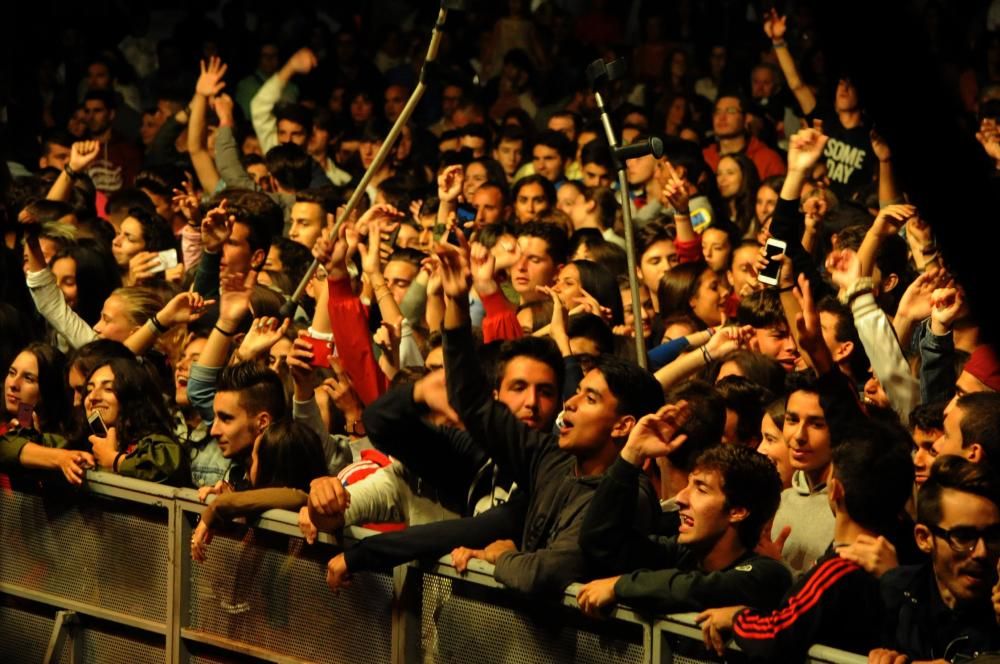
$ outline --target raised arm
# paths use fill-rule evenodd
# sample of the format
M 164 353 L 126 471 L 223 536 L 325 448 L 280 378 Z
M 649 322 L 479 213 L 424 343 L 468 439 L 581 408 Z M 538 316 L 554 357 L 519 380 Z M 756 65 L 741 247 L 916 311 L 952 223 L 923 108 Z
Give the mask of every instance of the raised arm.
M 263 84 L 250 102 L 251 120 L 262 149 L 265 153 L 277 144 L 277 124 L 273 111 L 274 107 L 280 100 L 285 87 L 295 74 L 307 74 L 318 65 L 318 61 L 314 53 L 309 48 L 303 48 L 296 52 L 280 70 Z
M 259 187 L 241 163 L 239 149 L 235 136 L 235 125 L 233 117 L 233 101 L 229 96 L 223 93 L 215 97 L 213 101 L 213 107 L 220 120 L 219 129 L 216 137 L 215 152 L 215 163 L 221 177 L 229 188 L 239 188 L 259 191 Z
M 46 196 L 47 200 L 69 201 L 73 186 L 74 179 L 83 174 L 87 167 L 98 157 L 100 150 L 100 142 L 93 140 L 76 142 L 71 147 L 69 162 L 53 184 Z
M 195 94 L 191 101 L 187 140 L 188 151 L 197 177 L 204 191 L 211 192 L 216 189 L 219 179 L 219 174 L 212 155 L 208 152 L 206 142 L 206 118 L 209 101 L 221 92 L 225 86 L 224 77 L 227 67 L 219 58 L 213 56 L 208 63 L 201 61 L 201 72 L 196 85 Z
M 196 292 L 191 291 L 180 293 L 172 298 L 166 305 L 143 325 L 139 327 L 125 340 L 124 345 L 130 349 L 137 357 L 145 354 L 155 344 L 157 337 L 177 325 L 188 324 L 199 319 L 204 312 L 206 306 L 214 304 L 215 300 L 206 301 Z
M 815 96 L 811 89 L 802 82 L 797 67 L 785 41 L 786 29 L 786 16 L 778 16 L 777 10 L 772 8 L 769 13 L 765 15 L 764 28 L 765 33 L 772 43 L 780 67 L 785 77 L 788 87 L 796 98 L 804 114 L 809 115 L 815 110 L 817 104 Z

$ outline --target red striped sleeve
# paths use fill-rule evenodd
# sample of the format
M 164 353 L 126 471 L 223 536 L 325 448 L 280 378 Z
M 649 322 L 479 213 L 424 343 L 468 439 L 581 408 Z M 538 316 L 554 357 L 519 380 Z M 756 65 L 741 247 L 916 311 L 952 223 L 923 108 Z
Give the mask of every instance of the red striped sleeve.
M 756 614 L 751 610 L 741 612 L 734 621 L 734 631 L 738 636 L 748 639 L 773 639 L 780 631 L 790 628 L 800 618 L 815 606 L 823 594 L 848 574 L 862 569 L 854 563 L 835 556 L 821 563 L 801 589 L 786 601 L 786 607 L 764 615 Z

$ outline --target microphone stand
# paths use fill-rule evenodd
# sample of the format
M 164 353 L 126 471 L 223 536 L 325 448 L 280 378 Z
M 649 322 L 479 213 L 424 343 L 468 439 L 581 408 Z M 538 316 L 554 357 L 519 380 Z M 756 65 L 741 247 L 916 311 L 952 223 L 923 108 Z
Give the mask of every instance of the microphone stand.
M 437 20 L 434 26 L 425 59 L 421 69 L 419 79 L 407 102 L 380 147 L 372 162 L 363 175 L 330 232 L 328 236 L 331 241 L 335 239 L 342 224 L 352 213 L 373 177 L 383 165 L 402 129 L 408 121 L 425 92 L 428 78 L 437 56 L 447 14 L 450 9 L 461 10 L 463 4 L 462 0 L 442 0 Z M 299 283 L 290 299 L 281 307 L 280 315 L 284 318 L 291 318 L 299 304 L 308 284 L 319 265 L 318 259 L 314 259 Z
M 609 63 L 599 60 L 592 62 L 586 69 L 588 80 L 593 90 L 596 103 L 618 177 L 620 193 L 620 202 L 623 215 L 629 285 L 631 294 L 636 354 L 637 363 L 644 369 L 648 368 L 648 364 L 642 328 L 642 313 L 636 264 L 634 230 L 625 161 L 651 154 L 658 159 L 663 155 L 663 143 L 659 138 L 651 137 L 642 143 L 619 147 L 600 88 L 625 74 L 625 60 L 618 59 Z

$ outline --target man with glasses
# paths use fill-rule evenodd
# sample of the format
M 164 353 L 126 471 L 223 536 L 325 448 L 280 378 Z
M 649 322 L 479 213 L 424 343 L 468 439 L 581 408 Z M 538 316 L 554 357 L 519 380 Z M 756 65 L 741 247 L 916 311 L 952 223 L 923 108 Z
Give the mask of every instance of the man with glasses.
M 881 580 L 886 622 L 882 642 L 887 648 L 871 652 L 871 662 L 922 660 L 968 661 L 980 653 L 1000 649 L 1000 630 L 991 596 L 997 591 L 997 568 L 1000 552 L 1000 484 L 987 467 L 958 456 L 948 455 L 937 459 L 919 493 L 915 536 L 918 547 L 929 556 L 929 561 L 921 565 L 899 567 L 886 573 Z
M 703 158 L 715 172 L 723 155 L 735 153 L 745 153 L 754 163 L 761 179 L 776 175 L 783 175 L 786 171 L 785 163 L 778 153 L 754 136 L 748 134 L 745 110 L 747 105 L 742 98 L 735 94 L 723 94 L 717 99 L 713 115 L 713 129 L 716 141 L 703 150 Z

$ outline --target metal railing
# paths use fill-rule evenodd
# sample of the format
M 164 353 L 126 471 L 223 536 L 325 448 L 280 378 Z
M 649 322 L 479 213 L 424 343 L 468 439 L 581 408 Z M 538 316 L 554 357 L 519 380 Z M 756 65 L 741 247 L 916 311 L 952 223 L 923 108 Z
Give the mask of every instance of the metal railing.
M 171 488 L 100 472 L 89 472 L 85 490 L 33 484 L 0 494 L 0 649 L 6 662 L 160 662 L 188 664 L 254 660 L 281 663 L 362 661 L 371 662 L 492 662 L 510 664 L 534 662 L 594 662 L 651 663 L 709 661 L 691 614 L 652 618 L 618 605 L 604 621 L 583 617 L 575 603 L 576 586 L 569 587 L 561 601 L 541 602 L 504 589 L 493 579 L 491 566 L 475 559 L 466 574 L 458 575 L 447 556 L 433 564 L 400 566 L 391 573 L 356 573 L 350 586 L 334 596 L 325 585 L 326 561 L 340 549 L 339 543 L 326 533 L 311 547 L 300 538 L 295 513 L 273 510 L 252 521 L 253 528 L 238 525 L 217 532 L 203 564 L 190 561 L 190 536 L 203 506 L 193 490 Z M 836 664 L 868 661 L 864 657 L 818 646 L 810 650 L 810 661 Z M 353 527 L 344 534 L 349 540 L 368 536 L 372 532 Z

